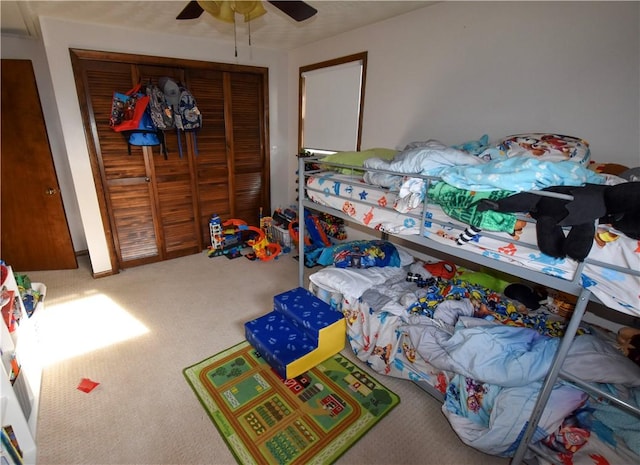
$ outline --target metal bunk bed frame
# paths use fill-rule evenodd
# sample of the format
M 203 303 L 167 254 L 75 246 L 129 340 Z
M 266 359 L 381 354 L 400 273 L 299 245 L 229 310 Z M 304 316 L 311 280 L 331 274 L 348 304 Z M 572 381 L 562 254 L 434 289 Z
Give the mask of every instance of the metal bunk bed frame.
M 625 411 L 640 417 L 640 410 L 632 405 L 618 399 L 607 392 L 583 382 L 562 371 L 562 366 L 585 313 L 589 300 L 600 302 L 587 288 L 582 287 L 579 280 L 584 263 L 592 263 L 611 268 L 611 265 L 598 262 L 588 259 L 581 263 L 571 281 L 547 275 L 505 262 L 500 262 L 496 268 L 496 260 L 459 248 L 454 248 L 431 240 L 423 236 L 424 225 L 429 202 L 426 198 L 420 219 L 421 228 L 420 235 L 401 236 L 412 243 L 484 266 L 502 271 L 508 274 L 558 290 L 578 297 L 576 305 L 542 386 L 520 443 L 511 461 L 511 465 L 519 465 L 528 461 L 527 454 L 529 450 L 553 463 L 558 463 L 539 446 L 531 442 L 543 412 L 556 382 L 560 378 L 573 383 L 586 392 L 607 400 Z M 304 210 L 306 208 L 327 213 L 347 221 L 354 221 L 347 215 L 334 209 L 313 202 L 306 197 L 306 178 L 319 170 L 306 171 L 307 163 L 319 163 L 322 157 L 313 156 L 309 157 L 298 156 L 298 211 L 299 239 L 298 243 L 299 265 L 299 286 L 304 288 L 304 261 L 305 247 L 303 238 L 305 233 Z M 444 400 L 443 395 L 427 384 L 415 383 L 440 401 Z M 323 162 L 323 165 L 361 171 L 362 167 Z M 640 276 L 640 270 L 631 270 L 620 267 L 612 267 L 622 272 Z M 428 182 L 438 178 L 413 174 L 410 176 L 424 179 Z M 384 170 L 370 170 L 387 174 L 398 175 L 398 173 Z M 565 198 L 562 194 L 544 193 L 540 195 L 550 195 Z M 383 233 L 384 239 L 388 237 L 388 233 Z

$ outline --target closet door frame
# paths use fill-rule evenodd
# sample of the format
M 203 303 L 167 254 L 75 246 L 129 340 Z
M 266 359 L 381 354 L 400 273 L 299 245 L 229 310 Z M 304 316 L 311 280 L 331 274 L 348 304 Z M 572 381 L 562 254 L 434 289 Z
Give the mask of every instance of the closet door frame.
M 118 273 L 122 267 L 119 258 L 115 234 L 112 230 L 113 224 L 108 205 L 104 168 L 101 164 L 97 149 L 99 145 L 94 114 L 83 78 L 83 67 L 82 62 L 86 60 L 95 61 L 114 62 L 130 64 L 132 69 L 132 76 L 136 75 L 136 66 L 143 65 L 171 67 L 183 70 L 187 73 L 189 69 L 211 69 L 226 72 L 241 72 L 258 74 L 262 76 L 262 114 L 263 127 L 261 137 L 264 142 L 261 146 L 262 157 L 265 161 L 264 195 L 267 200 L 270 196 L 269 141 L 268 94 L 268 68 L 210 62 L 195 60 L 101 51 L 77 49 L 70 48 L 70 54 L 83 122 L 83 126 L 100 209 L 112 267 L 111 272 L 103 273 L 105 275 Z M 156 227 L 156 240 L 160 240 L 159 232 Z M 190 140 L 187 136 L 187 146 L 191 146 Z M 165 259 L 161 257 L 153 261 Z

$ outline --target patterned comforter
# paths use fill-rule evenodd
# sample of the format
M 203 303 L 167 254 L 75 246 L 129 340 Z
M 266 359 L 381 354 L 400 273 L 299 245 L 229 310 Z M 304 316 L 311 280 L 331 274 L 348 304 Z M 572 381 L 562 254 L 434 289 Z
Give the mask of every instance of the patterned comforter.
M 420 289 L 405 280 L 406 274 L 399 274 L 356 297 L 343 296 L 340 302 L 333 302 L 346 316 L 348 341 L 357 357 L 378 373 L 428 383 L 444 395 L 443 412 L 463 442 L 492 455 L 511 456 L 516 450 L 521 432 L 530 416 L 545 374 L 548 370 L 564 327 L 564 322 L 544 314 L 532 315 L 518 312 L 515 303 L 488 289 L 459 280 L 440 280 L 436 285 Z M 629 429 L 634 417 L 611 419 L 601 405 L 573 386 L 560 382 L 555 387 L 533 440 L 544 440 L 565 463 L 592 464 L 590 454 L 579 451 L 597 451 L 611 463 L 628 463 L 629 458 L 639 453 L 640 427 Z M 640 369 L 589 327 L 580 329 L 564 368 L 588 382 L 603 383 L 632 402 L 640 402 Z M 490 311 L 478 317 L 472 302 L 482 302 Z M 624 439 L 612 434 L 622 424 L 627 435 Z M 607 418 L 619 423 L 606 425 Z

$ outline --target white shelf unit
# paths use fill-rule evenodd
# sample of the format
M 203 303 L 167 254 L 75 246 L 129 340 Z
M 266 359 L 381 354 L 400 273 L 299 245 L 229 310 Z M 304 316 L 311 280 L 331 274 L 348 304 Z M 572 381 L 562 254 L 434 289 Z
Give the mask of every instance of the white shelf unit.
M 24 464 L 36 464 L 36 435 L 41 383 L 42 367 L 39 349 L 38 327 L 38 316 L 44 309 L 44 297 L 46 293 L 46 287 L 38 283 L 32 283 L 32 287 L 42 293 L 42 299 L 37 305 L 31 317 L 27 316 L 12 269 L 8 266 L 8 275 L 2 284 L 7 290 L 14 291 L 15 305 L 18 305 L 22 316 L 15 330 L 10 332 L 4 321 L 0 321 L 0 348 L 2 352 L 2 372 L 0 378 L 0 399 L 2 407 L 0 415 L 0 427 L 11 426 L 22 454 L 22 460 Z M 15 357 L 20 368 L 19 373 L 14 382 L 10 382 L 11 360 Z

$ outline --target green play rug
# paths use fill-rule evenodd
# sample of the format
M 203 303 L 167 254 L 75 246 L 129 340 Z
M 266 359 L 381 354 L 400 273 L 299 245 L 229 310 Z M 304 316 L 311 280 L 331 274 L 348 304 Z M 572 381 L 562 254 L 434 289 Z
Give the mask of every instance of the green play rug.
M 283 381 L 260 356 L 247 341 L 243 342 L 183 370 L 185 377 L 240 464 L 331 464 L 400 402 L 400 398 L 339 353 L 297 378 Z

